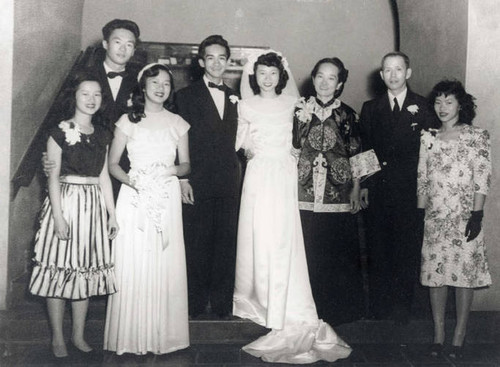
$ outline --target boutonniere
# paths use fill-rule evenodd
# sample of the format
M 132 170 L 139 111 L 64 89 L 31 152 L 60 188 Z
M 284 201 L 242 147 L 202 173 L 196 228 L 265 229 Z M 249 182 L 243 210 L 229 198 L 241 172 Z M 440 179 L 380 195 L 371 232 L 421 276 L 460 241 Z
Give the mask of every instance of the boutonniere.
M 419 110 L 419 106 L 415 104 L 413 105 L 411 105 L 407 107 L 407 110 L 413 115 L 415 115 Z
M 238 103 L 239 99 L 238 96 L 234 95 L 230 95 L 229 98 L 230 102 L 233 104 L 234 104 Z
M 77 125 L 72 121 L 68 122 L 66 121 L 62 121 L 58 126 L 65 134 L 65 140 L 70 146 L 76 144 L 77 142 L 81 142 L 81 135 Z
M 311 97 L 310 99 L 306 101 L 304 97 L 302 97 L 297 101 L 296 106 L 296 110 L 295 114 L 299 120 L 300 121 L 304 123 L 308 123 L 311 121 L 313 112 L 314 112 L 314 101 Z
M 132 93 L 131 93 L 126 103 L 127 107 L 129 108 L 133 106 L 132 97 Z
M 411 126 L 413 131 L 415 131 L 416 128 L 419 124 L 415 122 L 414 122 L 409 126 Z

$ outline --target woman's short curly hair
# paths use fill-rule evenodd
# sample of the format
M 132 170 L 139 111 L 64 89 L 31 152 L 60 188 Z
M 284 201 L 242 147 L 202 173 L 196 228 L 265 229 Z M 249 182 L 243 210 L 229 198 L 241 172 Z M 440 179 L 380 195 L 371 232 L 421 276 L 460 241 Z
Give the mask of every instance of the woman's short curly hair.
M 474 102 L 475 98 L 466 92 L 461 82 L 457 80 L 442 80 L 434 86 L 428 98 L 432 109 L 434 105 L 436 98 L 442 95 L 446 97 L 452 95 L 456 98 L 460 106 L 458 124 L 463 124 L 472 125 L 473 120 L 476 115 L 476 106 Z
M 341 87 L 337 90 L 336 90 L 334 94 L 334 98 L 338 98 L 342 93 L 345 83 L 347 80 L 349 71 L 345 67 L 343 63 L 340 59 L 336 57 L 330 58 L 324 58 L 318 61 L 311 72 L 311 76 L 314 80 L 318 72 L 321 65 L 328 63 L 332 64 L 338 68 L 338 83 L 342 83 Z
M 279 72 L 279 81 L 276 87 L 276 93 L 279 95 L 285 87 L 289 78 L 289 76 L 283 64 L 281 56 L 274 52 L 270 52 L 259 56 L 257 60 L 254 64 L 253 73 L 249 75 L 249 82 L 254 94 L 260 94 L 260 88 L 257 83 L 256 77 L 256 73 L 258 65 L 262 65 L 270 67 L 274 67 L 278 68 Z

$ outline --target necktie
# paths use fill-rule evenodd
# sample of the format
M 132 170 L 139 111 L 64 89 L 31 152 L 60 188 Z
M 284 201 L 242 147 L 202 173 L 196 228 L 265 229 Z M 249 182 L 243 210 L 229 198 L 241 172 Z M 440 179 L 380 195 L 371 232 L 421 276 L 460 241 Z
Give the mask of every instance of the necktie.
M 209 82 L 208 85 L 210 88 L 214 88 L 219 89 L 219 90 L 224 92 L 227 88 L 227 86 L 223 84 L 218 85 L 212 82 Z
M 108 78 L 112 79 L 118 76 L 125 77 L 129 74 L 125 71 L 120 71 L 122 72 L 108 72 L 107 75 Z
M 394 97 L 393 102 L 394 100 L 393 117 L 397 117 L 399 115 L 400 111 L 400 107 L 398 103 L 398 101 L 396 97 Z

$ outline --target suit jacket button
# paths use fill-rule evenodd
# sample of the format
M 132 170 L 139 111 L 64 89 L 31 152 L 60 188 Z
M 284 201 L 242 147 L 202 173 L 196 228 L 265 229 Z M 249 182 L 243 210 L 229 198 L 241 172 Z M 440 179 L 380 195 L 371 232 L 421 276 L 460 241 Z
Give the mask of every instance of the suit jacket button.
M 385 161 L 383 162 L 382 163 L 383 166 L 387 166 L 387 162 Z

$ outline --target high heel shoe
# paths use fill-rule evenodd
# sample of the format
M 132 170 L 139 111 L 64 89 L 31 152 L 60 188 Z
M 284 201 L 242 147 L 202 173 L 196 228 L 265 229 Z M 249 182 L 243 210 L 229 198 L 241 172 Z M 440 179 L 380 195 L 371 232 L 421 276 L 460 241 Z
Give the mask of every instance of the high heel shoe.
M 464 346 L 451 346 L 450 350 L 448 352 L 448 357 L 449 357 L 455 360 L 459 360 L 463 359 L 464 355 Z
M 437 343 L 435 343 L 431 345 L 430 350 L 430 356 L 436 358 L 441 356 L 443 352 L 443 344 Z

